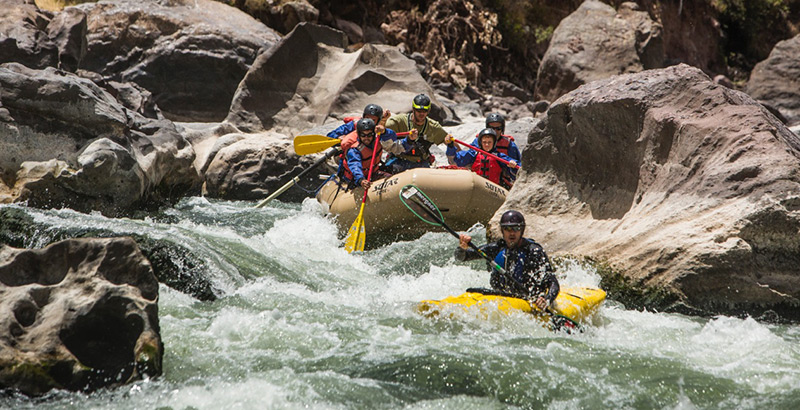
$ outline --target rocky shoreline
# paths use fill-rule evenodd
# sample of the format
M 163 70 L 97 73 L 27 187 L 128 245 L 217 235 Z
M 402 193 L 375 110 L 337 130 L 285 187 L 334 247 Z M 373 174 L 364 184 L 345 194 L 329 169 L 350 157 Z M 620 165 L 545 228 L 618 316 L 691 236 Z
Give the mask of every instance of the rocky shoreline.
M 0 203 L 42 208 L 66 208 L 118 217 L 169 206 L 185 196 L 199 195 L 232 200 L 262 199 L 317 158 L 295 155 L 291 144 L 293 136 L 332 127 L 373 101 L 394 112 L 406 112 L 412 96 L 423 91 L 435 98 L 431 116 L 465 135 L 472 135 L 488 111 L 504 112 L 519 135 L 524 170 L 502 209 L 517 208 L 531 221 L 531 234 L 551 252 L 598 262 L 610 295 L 634 306 L 702 315 L 739 314 L 800 321 L 800 189 L 800 86 L 800 35 L 778 43 L 739 92 L 706 64 L 673 64 L 668 54 L 675 35 L 668 20 L 658 21 L 632 1 L 615 8 L 599 1 L 586 1 L 556 27 L 538 69 L 536 87 L 528 90 L 504 80 L 481 84 L 482 69 L 453 57 L 450 69 L 402 46 L 378 43 L 408 37 L 389 22 L 380 36 L 336 20 L 335 28 L 315 23 L 320 11 L 305 1 L 272 16 L 274 29 L 238 9 L 216 1 L 146 0 L 86 3 L 56 12 L 43 11 L 31 0 L 0 0 L 5 13 L 0 19 Z M 159 375 L 163 350 L 158 332 L 157 280 L 204 301 L 219 296 L 192 253 L 166 241 L 112 238 L 105 232 L 52 232 L 39 239 L 52 245 L 40 250 L 24 250 L 42 230 L 15 208 L 0 208 L 0 314 L 5 322 L 0 335 L 0 385 L 36 395 L 52 388 L 89 390 Z M 93 322 L 119 327 L 122 340 L 91 339 Z M 68 297 L 87 285 L 98 293 L 75 300 Z M 300 201 L 307 194 L 289 190 L 281 200 Z M 490 14 L 469 23 L 490 25 Z M 392 22 L 411 18 L 397 14 Z

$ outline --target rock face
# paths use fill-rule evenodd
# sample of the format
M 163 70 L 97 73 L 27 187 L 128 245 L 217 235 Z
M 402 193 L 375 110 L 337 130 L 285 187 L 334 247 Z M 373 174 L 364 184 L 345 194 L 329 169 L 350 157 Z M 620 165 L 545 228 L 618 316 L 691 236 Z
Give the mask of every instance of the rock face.
M 130 237 L 113 239 L 87 239 L 62 241 L 39 250 L 24 250 L 0 246 L 0 387 L 16 389 L 30 395 L 41 394 L 53 388 L 88 391 L 159 375 L 162 370 L 163 345 L 160 336 L 157 310 L 158 284 L 148 262 Z
M 800 34 L 791 39 L 779 42 L 774 48 L 767 59 L 757 64 L 752 71 L 750 79 L 747 84 L 746 91 L 752 97 L 778 111 L 787 121 L 788 126 L 800 125 L 800 61 L 797 57 L 800 53 Z
M 176 200 L 189 190 L 199 185 L 199 177 L 192 164 L 195 155 L 191 146 L 171 121 L 149 119 L 127 109 L 110 94 L 89 80 L 50 68 L 43 70 L 33 70 L 18 64 L 0 64 L 0 144 L 4 147 L 0 152 L 0 203 L 27 201 L 29 205 L 39 207 L 68 207 L 85 212 L 96 210 L 112 216 L 128 212 L 150 204 L 156 205 Z
M 99 73 L 108 80 L 136 83 L 150 91 L 167 118 L 178 121 L 218 121 L 225 117 L 237 86 L 258 54 L 271 47 L 280 40 L 277 33 L 243 12 L 219 2 L 210 0 L 122 0 L 110 2 L 87 3 L 74 7 L 87 15 L 88 27 L 88 46 L 82 69 Z
M 679 302 L 670 306 L 650 306 L 657 309 L 696 309 L 709 313 L 756 313 L 768 309 L 799 319 L 800 275 L 796 269 L 800 260 L 800 197 L 800 138 L 749 96 L 714 83 L 698 69 L 683 65 L 601 80 L 583 86 L 557 100 L 530 136 L 523 157 L 523 172 L 493 222 L 507 209 L 521 209 L 528 220 L 528 235 L 542 242 L 549 251 L 604 259 L 640 285 L 667 289 Z
M 410 111 L 412 98 L 419 93 L 425 93 L 432 97 L 434 106 L 430 115 L 435 119 L 442 119 L 447 114 L 436 100 L 432 90 L 416 70 L 414 61 L 404 56 L 395 47 L 367 44 L 357 52 L 347 53 L 344 48 L 347 44 L 345 34 L 330 28 L 302 22 L 274 48 L 258 57 L 237 90 L 226 121 L 243 131 L 251 133 L 269 130 L 290 135 L 322 123 L 329 115 L 351 112 L 362 112 L 367 103 L 375 103 L 396 113 Z
M 664 52 L 660 25 L 650 19 L 646 12 L 636 10 L 635 3 L 623 3 L 618 11 L 606 4 L 596 0 L 587 0 L 576 11 L 561 21 L 554 32 L 548 48 L 539 67 L 535 94 L 537 98 L 552 101 L 583 84 L 620 74 L 638 72 L 648 69 L 664 67 Z

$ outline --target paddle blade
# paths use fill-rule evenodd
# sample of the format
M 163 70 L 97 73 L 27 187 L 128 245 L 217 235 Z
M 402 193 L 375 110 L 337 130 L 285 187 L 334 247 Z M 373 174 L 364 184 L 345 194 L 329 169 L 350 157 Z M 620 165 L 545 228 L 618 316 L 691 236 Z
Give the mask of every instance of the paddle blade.
M 323 135 L 301 135 L 296 137 L 293 142 L 294 148 L 297 155 L 306 155 L 321 152 L 328 148 L 340 143 L 341 139 L 329 138 Z
M 420 188 L 413 185 L 405 185 L 400 192 L 400 200 L 409 210 L 426 223 L 436 226 L 442 226 L 443 217 L 439 209 L 433 202 Z
M 363 215 L 365 203 L 362 203 L 359 214 L 349 230 L 345 242 L 345 249 L 348 253 L 352 253 L 354 251 L 363 251 L 365 246 L 365 227 L 363 219 Z

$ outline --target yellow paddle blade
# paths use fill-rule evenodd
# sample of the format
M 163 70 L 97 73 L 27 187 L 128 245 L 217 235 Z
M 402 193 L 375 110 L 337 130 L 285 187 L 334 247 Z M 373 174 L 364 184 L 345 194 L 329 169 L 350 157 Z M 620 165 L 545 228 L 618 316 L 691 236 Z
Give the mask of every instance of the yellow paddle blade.
M 349 230 L 345 243 L 345 249 L 348 253 L 352 253 L 354 251 L 363 251 L 365 246 L 365 227 L 363 219 L 363 215 L 365 204 L 363 201 L 362 203 L 359 214 Z
M 293 142 L 295 151 L 298 155 L 306 155 L 321 152 L 328 148 L 340 143 L 340 139 L 329 138 L 323 135 L 301 135 L 296 137 Z

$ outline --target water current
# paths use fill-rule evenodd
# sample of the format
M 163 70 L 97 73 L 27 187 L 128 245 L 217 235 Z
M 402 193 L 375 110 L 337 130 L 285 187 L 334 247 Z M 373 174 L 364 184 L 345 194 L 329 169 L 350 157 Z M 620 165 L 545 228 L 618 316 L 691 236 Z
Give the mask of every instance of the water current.
M 0 408 L 31 409 L 457 409 L 547 408 L 684 409 L 705 408 L 800 409 L 800 326 L 758 323 L 754 319 L 725 317 L 701 318 L 628 309 L 609 299 L 581 334 L 552 333 L 524 314 L 481 319 L 467 315 L 436 319 L 424 318 L 413 309 L 418 301 L 462 293 L 468 287 L 489 285 L 483 262 L 456 263 L 452 253 L 457 241 L 445 232 L 431 232 L 416 240 L 396 243 L 362 253 L 346 254 L 334 223 L 312 199 L 300 204 L 272 203 L 264 209 L 254 209 L 252 203 L 188 198 L 161 214 L 142 219 L 112 219 L 65 210 L 27 210 L 38 222 L 55 227 L 90 227 L 171 240 L 192 250 L 204 260 L 222 297 L 212 302 L 202 302 L 162 285 L 159 298 L 160 331 L 165 345 L 164 373 L 161 377 L 90 394 L 56 391 L 36 399 L 18 395 L 0 395 Z M 557 271 L 562 286 L 598 286 L 601 278 L 592 270 L 564 260 Z M 470 229 L 476 238 L 486 237 L 483 227 Z

